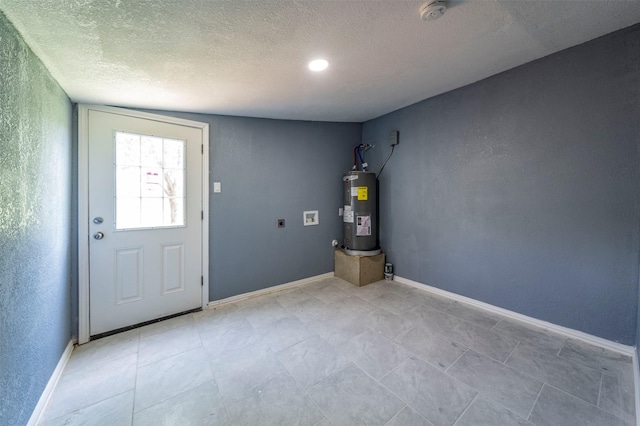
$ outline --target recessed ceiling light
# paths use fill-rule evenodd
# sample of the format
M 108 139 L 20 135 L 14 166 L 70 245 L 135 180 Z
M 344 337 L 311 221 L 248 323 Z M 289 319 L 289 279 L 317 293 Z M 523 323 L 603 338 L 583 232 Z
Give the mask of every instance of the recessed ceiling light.
M 315 71 L 322 71 L 326 69 L 328 67 L 329 63 L 327 60 L 323 59 L 317 59 L 312 61 L 311 61 L 308 66 L 310 70 Z

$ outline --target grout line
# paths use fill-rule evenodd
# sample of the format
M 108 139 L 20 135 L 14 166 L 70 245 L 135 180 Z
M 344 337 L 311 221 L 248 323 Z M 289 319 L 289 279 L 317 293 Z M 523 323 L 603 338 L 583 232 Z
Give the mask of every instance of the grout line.
M 134 421 L 135 415 L 135 398 L 137 387 L 137 367 L 136 369 L 136 382 L 134 386 L 132 398 L 132 403 L 130 415 L 130 420 L 132 426 Z
M 441 371 L 444 373 L 450 376 L 450 377 L 454 377 L 448 374 L 449 369 L 455 365 L 471 348 L 467 347 L 467 349 L 446 368 L 443 370 Z M 467 346 L 465 345 L 464 345 L 465 347 Z
M 220 398 L 222 399 L 221 404 L 222 402 L 222 409 L 223 409 L 226 416 L 226 419 L 229 420 L 230 418 L 229 412 L 227 407 L 227 403 L 224 399 Z
M 583 398 L 572 393 L 570 391 L 564 390 L 548 382 L 546 378 L 543 378 L 528 372 L 523 371 L 519 369 L 505 364 L 504 366 L 509 369 L 524 375 L 533 380 L 542 383 L 544 388 L 544 385 L 546 385 L 554 388 L 594 407 L 601 411 L 604 411 L 609 413 L 615 415 L 615 414 L 601 408 L 588 401 Z M 602 382 L 602 378 L 606 373 L 601 372 L 600 383 L 600 387 Z M 586 367 L 580 365 L 576 365 L 581 369 L 586 368 Z M 589 367 L 589 369 L 594 370 L 594 368 Z M 621 418 L 617 414 L 616 417 Z M 599 399 L 599 392 L 598 394 L 598 401 Z M 564 360 L 568 362 L 570 361 Z M 575 364 L 571 363 L 575 366 Z
M 481 393 L 479 392 L 477 392 L 473 399 L 470 402 L 465 408 L 459 415 L 454 422 L 455 423 L 451 426 L 455 426 L 458 422 L 464 415 L 469 409 L 474 402 L 480 397 Z
M 380 377 L 380 379 L 373 379 L 375 380 L 381 385 L 386 388 L 387 387 L 382 384 L 382 380 L 389 375 L 397 370 L 408 361 L 412 359 L 415 355 L 411 353 L 411 356 L 404 360 L 395 367 L 392 369 L 387 373 Z M 406 351 L 409 352 L 411 351 Z
M 53 420 L 58 420 L 62 418 L 68 417 L 77 413 L 85 409 L 105 402 L 109 400 L 120 396 L 126 393 L 133 391 L 135 389 L 126 389 L 121 392 L 99 400 L 75 409 L 69 412 L 64 412 L 58 416 L 54 418 L 44 418 L 40 420 L 47 424 L 53 424 Z M 38 422 L 37 425 L 39 426 L 44 423 Z M 61 423 L 56 423 L 57 424 L 63 424 Z M 133 408 L 132 413 L 133 415 Z
M 529 421 L 530 418 L 534 409 L 537 404 L 546 383 L 543 382 L 543 383 L 538 393 L 534 402 L 534 403 L 529 411 L 529 413 L 525 420 Z
M 386 425 L 387 425 L 402 412 L 405 408 L 409 407 L 408 404 L 405 403 L 404 407 L 403 407 L 388 420 L 383 424 Z
M 305 391 L 310 388 L 315 386 L 325 381 L 339 373 L 343 372 L 345 370 L 350 367 L 355 367 L 359 369 L 361 369 L 358 365 L 354 363 L 351 359 L 347 358 L 349 364 L 343 368 L 327 376 L 308 386 L 305 390 Z
M 502 317 L 488 330 L 496 333 L 499 333 L 493 329 L 498 326 L 498 324 L 504 320 L 504 317 Z
M 515 347 L 514 348 L 503 362 L 503 363 L 506 367 L 507 363 L 507 362 L 519 347 L 521 342 L 522 341 L 518 341 Z
M 564 348 L 566 344 L 569 339 L 568 337 L 565 337 L 562 344 L 559 348 L 556 354 L 556 356 L 561 357 L 560 354 Z
M 628 424 L 627 420 L 626 420 L 619 416 L 606 410 L 602 409 L 591 403 L 570 393 L 550 384 L 546 383 L 544 385 L 551 387 L 569 396 L 589 405 L 597 410 L 597 411 L 609 414 L 620 420 L 624 423 Z
M 598 404 L 597 408 L 601 410 L 617 417 L 621 419 L 625 422 L 627 423 L 637 421 L 637 415 L 634 415 L 634 420 L 629 421 L 621 416 L 611 411 L 606 409 L 599 406 L 602 386 L 602 382 L 604 378 L 604 376 L 608 376 L 617 380 L 619 389 L 621 393 L 623 392 L 621 388 L 620 379 L 620 378 L 614 376 L 608 375 L 607 374 L 603 372 L 601 375 L 601 385 L 599 393 L 598 401 L 597 405 Z M 636 393 L 635 385 L 634 387 L 634 398 L 635 396 L 635 391 Z
M 596 404 L 596 406 L 600 407 L 602 392 L 602 387 L 603 383 L 604 373 L 601 372 L 600 376 L 600 380 L 599 384 L 598 393 Z
M 140 366 L 139 364 L 140 356 L 139 351 L 140 353 L 140 334 L 138 331 L 137 338 L 136 353 L 135 375 L 133 391 L 133 397 L 131 415 L 131 419 L 132 425 L 135 416 L 136 410 L 136 395 L 138 392 L 137 386 L 137 382 L 138 374 Z
M 476 392 L 477 396 L 481 396 L 487 400 L 492 404 L 509 412 L 513 414 L 517 419 L 524 419 L 521 415 L 515 412 L 512 408 L 505 405 L 501 402 L 485 394 L 478 389 L 449 374 L 444 373 L 447 377 L 464 386 Z
M 216 384 L 217 387 L 218 385 L 218 392 L 220 400 L 227 416 L 227 419 L 229 419 L 229 415 L 228 406 L 233 404 L 233 402 L 229 401 L 224 397 L 220 391 L 220 388 L 214 376 L 214 380 Z
M 525 376 L 530 379 L 540 383 L 543 385 L 541 388 L 547 383 L 545 381 L 537 377 L 505 364 L 499 362 L 481 353 L 474 351 L 480 355 L 485 357 L 501 365 L 505 368 L 512 371 Z M 457 359 L 445 372 L 447 376 L 463 384 L 481 394 L 485 397 L 491 401 L 513 413 L 519 418 L 523 418 L 518 414 L 517 414 L 510 408 L 504 405 L 499 402 L 494 400 L 473 387 L 464 382 L 449 374 L 448 371 L 457 361 Z M 572 394 L 568 394 L 581 400 L 583 399 Z M 470 348 L 466 351 L 473 349 Z M 533 406 L 535 407 L 535 402 Z
M 324 412 L 321 412 L 323 411 L 319 409 L 320 413 L 323 415 L 323 419 L 320 420 L 313 425 L 314 426 L 320 425 L 323 421 L 324 420 L 326 420 L 330 425 L 334 425 L 333 424 L 324 414 Z

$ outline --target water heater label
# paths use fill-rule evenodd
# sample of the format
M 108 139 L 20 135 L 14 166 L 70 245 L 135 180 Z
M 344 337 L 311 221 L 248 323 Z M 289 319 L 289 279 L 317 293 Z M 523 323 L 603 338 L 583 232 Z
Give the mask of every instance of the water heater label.
M 345 205 L 344 207 L 343 216 L 343 222 L 346 223 L 353 223 L 354 221 L 354 214 L 349 205 Z
M 368 199 L 368 187 L 364 186 L 359 186 L 361 187 L 357 187 L 357 199 L 360 201 L 367 201 Z
M 357 216 L 357 226 L 356 235 L 359 236 L 370 236 L 371 234 L 371 217 L 369 216 Z

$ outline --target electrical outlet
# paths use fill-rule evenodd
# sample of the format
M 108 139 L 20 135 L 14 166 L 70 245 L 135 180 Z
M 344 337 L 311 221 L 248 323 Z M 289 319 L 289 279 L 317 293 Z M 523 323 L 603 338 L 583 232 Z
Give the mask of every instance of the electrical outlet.
M 399 131 L 392 131 L 390 135 L 390 141 L 392 146 L 398 145 L 399 143 Z
M 277 227 L 280 228 L 284 228 L 285 226 L 285 219 L 277 219 Z

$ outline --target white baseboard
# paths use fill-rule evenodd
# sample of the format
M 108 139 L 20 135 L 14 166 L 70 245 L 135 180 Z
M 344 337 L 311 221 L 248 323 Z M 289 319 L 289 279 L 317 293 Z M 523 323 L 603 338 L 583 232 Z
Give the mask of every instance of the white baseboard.
M 252 298 L 265 295 L 299 286 L 324 279 L 333 277 L 334 273 L 332 272 L 327 273 L 307 278 L 259 290 L 253 292 L 245 293 L 227 298 L 209 302 L 207 308 L 215 308 L 226 304 L 238 302 Z
M 626 345 L 595 336 L 576 330 L 558 325 L 521 314 L 470 298 L 453 293 L 411 280 L 397 276 L 393 279 L 399 283 L 405 284 L 416 288 L 425 291 L 455 300 L 489 312 L 494 313 L 534 326 L 546 329 L 550 331 L 606 349 L 625 355 L 634 357 L 635 347 Z
M 640 346 L 640 342 L 636 342 L 636 347 L 634 348 L 633 355 L 634 381 L 635 386 L 634 389 L 635 403 L 636 421 L 636 425 L 640 426 L 640 366 L 639 364 L 640 360 L 638 357 L 638 346 Z
M 72 339 L 68 344 L 63 353 L 45 388 L 42 393 L 36 406 L 33 411 L 31 416 L 26 426 L 35 426 L 39 424 L 42 416 L 56 387 L 71 356 L 74 346 L 74 342 Z

